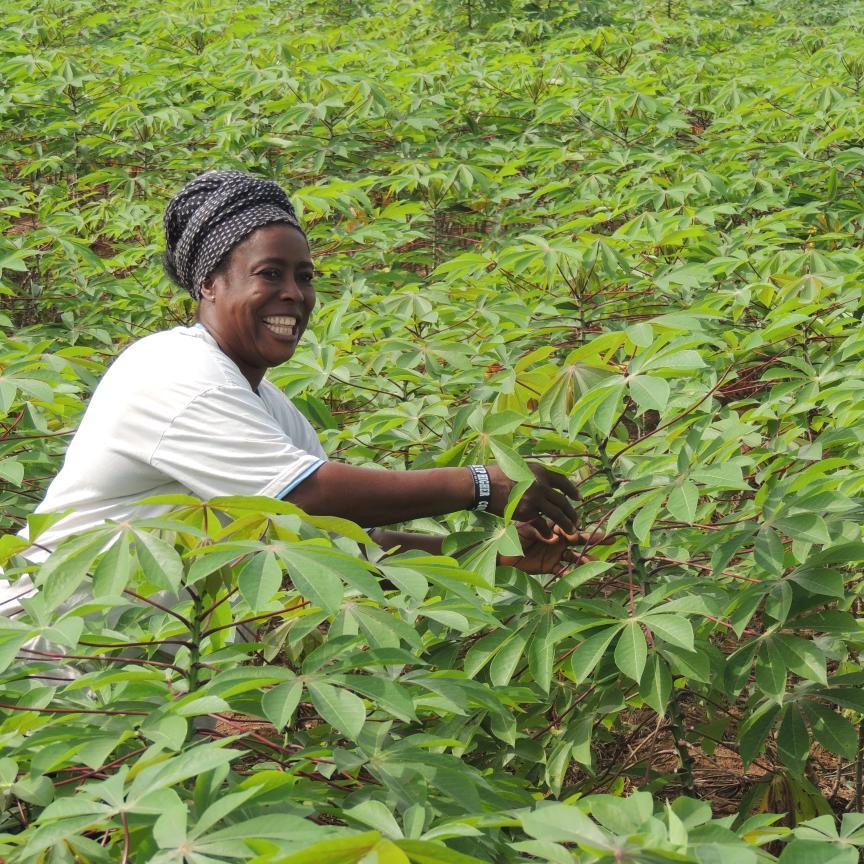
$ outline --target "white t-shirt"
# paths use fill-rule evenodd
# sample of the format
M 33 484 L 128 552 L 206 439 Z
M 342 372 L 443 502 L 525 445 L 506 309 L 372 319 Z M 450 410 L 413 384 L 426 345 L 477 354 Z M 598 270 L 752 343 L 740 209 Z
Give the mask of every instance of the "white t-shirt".
M 164 505 L 138 505 L 140 499 L 163 494 L 190 493 L 204 500 L 229 495 L 283 497 L 327 460 L 312 426 L 282 392 L 265 379 L 255 393 L 235 363 L 226 356 L 201 324 L 189 328 L 179 327 L 140 339 L 119 355 L 97 387 L 66 454 L 62 468 L 49 487 L 36 513 L 73 511 L 39 536 L 38 545 L 53 548 L 67 536 L 102 524 L 106 520 L 122 520 L 159 515 L 169 508 Z M 24 554 L 33 561 L 44 560 L 48 553 L 33 547 Z

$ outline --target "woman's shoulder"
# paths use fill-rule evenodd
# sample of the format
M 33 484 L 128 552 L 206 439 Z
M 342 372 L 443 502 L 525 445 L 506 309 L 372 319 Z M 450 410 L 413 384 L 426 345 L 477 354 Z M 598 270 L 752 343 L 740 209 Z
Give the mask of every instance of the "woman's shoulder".
M 161 372 L 173 377 L 197 376 L 212 379 L 213 384 L 231 383 L 233 376 L 229 374 L 234 365 L 222 352 L 211 335 L 200 324 L 189 327 L 176 327 L 151 334 L 134 342 L 120 354 L 111 366 L 111 370 L 130 371 L 138 369 L 151 375 Z
M 134 342 L 117 357 L 105 377 L 126 386 L 165 388 L 173 383 L 183 384 L 184 388 L 193 385 L 200 389 L 235 384 L 236 368 L 223 353 L 208 332 L 199 325 L 190 327 L 181 326 L 149 335 Z

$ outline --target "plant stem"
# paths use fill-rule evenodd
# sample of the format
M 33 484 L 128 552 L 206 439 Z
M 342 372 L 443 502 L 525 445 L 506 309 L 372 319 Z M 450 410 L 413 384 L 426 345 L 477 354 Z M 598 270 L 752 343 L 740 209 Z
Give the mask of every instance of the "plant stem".
M 202 638 L 202 626 L 206 612 L 204 605 L 204 596 L 196 594 L 193 599 L 193 613 L 191 617 L 190 632 L 189 665 L 186 673 L 189 694 L 198 688 L 199 681 L 200 659 L 200 646 Z
M 864 722 L 858 724 L 858 744 L 855 767 L 855 785 L 854 808 L 853 812 L 861 812 L 864 804 Z
M 670 724 L 670 730 L 673 736 L 674 743 L 679 759 L 679 767 L 677 772 L 682 784 L 682 790 L 685 795 L 696 798 L 693 773 L 694 760 L 690 753 L 685 741 L 686 730 L 679 700 L 680 693 L 674 692 L 668 705 Z

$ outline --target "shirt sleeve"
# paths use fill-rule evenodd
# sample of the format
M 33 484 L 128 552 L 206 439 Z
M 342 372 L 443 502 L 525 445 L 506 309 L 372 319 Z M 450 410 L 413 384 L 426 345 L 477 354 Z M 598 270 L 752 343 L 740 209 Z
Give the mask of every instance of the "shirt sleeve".
M 219 496 L 261 495 L 281 498 L 321 466 L 324 461 L 318 453 L 311 453 L 299 446 L 267 411 L 263 403 L 251 392 L 235 386 L 218 386 L 201 393 L 186 405 L 167 427 L 151 455 L 150 465 L 177 481 L 203 500 Z

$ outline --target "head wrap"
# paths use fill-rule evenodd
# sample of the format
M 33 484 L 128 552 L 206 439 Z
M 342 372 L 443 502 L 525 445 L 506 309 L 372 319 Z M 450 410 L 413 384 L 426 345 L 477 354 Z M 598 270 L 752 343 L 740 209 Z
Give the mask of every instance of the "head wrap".
M 196 299 L 200 299 L 203 282 L 232 248 L 255 229 L 267 224 L 280 222 L 289 224 L 303 231 L 294 209 L 286 194 L 276 182 L 259 178 L 243 172 L 210 170 L 204 173 L 184 186 L 169 202 L 163 220 L 166 244 L 165 263 L 169 273 Z

